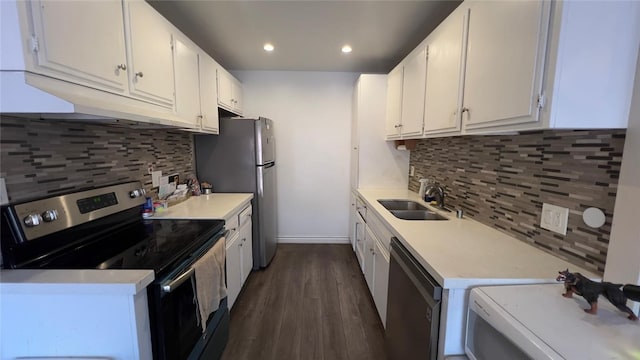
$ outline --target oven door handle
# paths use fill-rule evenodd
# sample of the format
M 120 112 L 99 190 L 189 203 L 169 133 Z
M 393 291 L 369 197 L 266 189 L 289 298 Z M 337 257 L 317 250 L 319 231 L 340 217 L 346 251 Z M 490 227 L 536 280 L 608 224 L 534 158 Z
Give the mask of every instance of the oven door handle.
M 182 274 L 177 277 L 173 280 L 168 283 L 162 285 L 161 287 L 163 292 L 166 293 L 170 293 L 186 281 L 191 278 L 195 271 L 194 268 L 190 268 Z

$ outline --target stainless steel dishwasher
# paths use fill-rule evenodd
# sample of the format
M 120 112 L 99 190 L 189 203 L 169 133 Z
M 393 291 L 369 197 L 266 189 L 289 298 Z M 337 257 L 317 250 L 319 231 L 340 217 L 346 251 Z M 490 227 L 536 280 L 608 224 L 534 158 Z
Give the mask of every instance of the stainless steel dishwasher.
M 427 359 L 435 360 L 437 356 L 437 350 L 442 288 L 427 272 L 400 242 L 394 236 L 391 240 L 387 314 L 385 339 L 389 360 L 396 360 Z

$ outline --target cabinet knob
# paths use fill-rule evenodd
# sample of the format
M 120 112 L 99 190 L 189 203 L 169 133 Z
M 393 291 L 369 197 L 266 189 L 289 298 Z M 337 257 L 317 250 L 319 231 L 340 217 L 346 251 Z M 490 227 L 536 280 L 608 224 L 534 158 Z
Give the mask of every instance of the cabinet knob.
M 117 69 L 125 71 L 126 69 L 127 71 L 127 67 L 126 64 L 119 64 L 118 66 L 117 64 Z
M 461 112 L 463 113 L 467 112 L 468 113 L 470 111 L 469 108 L 465 107 L 463 107 Z
M 136 72 L 135 75 L 137 77 L 143 78 L 143 73 L 141 72 Z

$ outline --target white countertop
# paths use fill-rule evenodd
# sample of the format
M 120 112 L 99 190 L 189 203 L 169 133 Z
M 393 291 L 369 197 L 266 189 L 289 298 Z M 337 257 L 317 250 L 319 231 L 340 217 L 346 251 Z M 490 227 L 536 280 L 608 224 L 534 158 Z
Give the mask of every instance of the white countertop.
M 17 269 L 13 270 L 0 270 L 0 295 L 15 294 L 67 294 L 71 293 L 78 294 L 125 294 L 134 295 L 143 290 L 154 280 L 154 270 L 120 270 L 102 269 L 80 270 L 76 269 L 70 270 Z
M 157 213 L 148 219 L 225 219 L 228 215 L 241 210 L 244 206 L 250 202 L 253 197 L 253 193 L 214 193 L 209 195 L 193 196 L 183 202 L 170 207 L 161 212 Z
M 454 213 L 440 211 L 421 200 L 417 194 L 406 189 L 373 190 L 359 189 L 358 192 L 367 204 L 367 212 L 375 211 L 397 238 L 401 241 L 428 272 L 446 289 L 460 289 L 480 285 L 544 283 L 555 282 L 558 271 L 568 269 L 594 279 L 601 278 L 591 272 L 545 252 L 497 230 L 468 218 L 458 219 Z M 450 219 L 446 221 L 427 221 L 403 220 L 395 217 L 378 202 L 379 199 L 409 199 L 420 203 Z
M 640 359 L 640 326 L 637 321 L 627 320 L 627 314 L 617 309 L 602 295 L 598 302 L 598 313 L 594 315 L 585 313 L 582 309 L 590 307 L 585 299 L 575 294 L 569 299 L 560 295 L 565 292 L 563 284 L 547 284 L 541 285 L 481 287 L 477 290 L 487 295 L 497 304 L 500 311 L 507 313 L 531 332 L 565 359 Z

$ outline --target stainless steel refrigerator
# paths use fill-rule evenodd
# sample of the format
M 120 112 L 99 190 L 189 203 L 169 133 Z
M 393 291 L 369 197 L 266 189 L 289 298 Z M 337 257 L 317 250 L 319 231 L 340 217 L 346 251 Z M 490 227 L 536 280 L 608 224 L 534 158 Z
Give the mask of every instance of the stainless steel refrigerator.
M 276 234 L 277 219 L 276 214 L 276 177 L 275 140 L 272 120 L 260 117 L 256 119 L 242 118 L 220 118 L 220 135 L 195 135 L 196 172 L 199 180 L 211 183 L 214 192 L 243 193 L 254 193 L 253 206 L 253 268 L 256 269 L 267 266 L 275 255 L 277 245 Z

